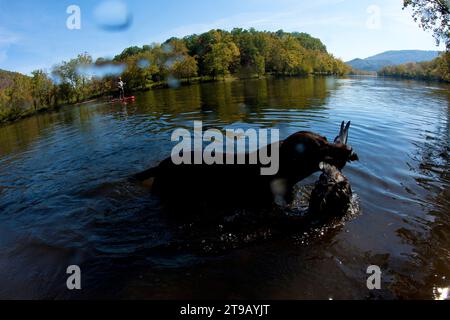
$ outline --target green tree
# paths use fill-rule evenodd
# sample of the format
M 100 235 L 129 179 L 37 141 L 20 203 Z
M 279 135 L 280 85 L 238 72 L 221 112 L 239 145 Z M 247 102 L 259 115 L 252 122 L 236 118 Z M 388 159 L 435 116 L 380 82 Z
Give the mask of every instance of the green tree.
M 123 50 L 120 54 L 114 57 L 114 61 L 123 61 L 127 59 L 128 57 L 136 55 L 144 51 L 145 49 L 146 48 L 141 48 L 136 46 L 132 46 Z
M 255 66 L 255 71 L 256 73 L 259 77 L 264 75 L 266 70 L 265 69 L 265 58 L 262 56 L 258 54 L 253 57 L 253 58 Z
M 239 60 L 240 54 L 239 48 L 232 42 L 219 42 L 211 46 L 211 51 L 205 55 L 205 59 L 206 69 L 207 73 L 213 77 L 214 79 L 218 76 L 222 76 L 224 77 L 230 73 L 230 68 Z
M 197 76 L 198 72 L 198 67 L 196 59 L 193 57 L 187 55 L 185 56 L 184 56 L 180 59 L 176 61 L 175 62 L 172 67 L 172 71 L 174 76 L 180 79 L 187 79 L 189 82 L 192 77 L 193 77 Z
M 124 80 L 126 83 L 127 88 L 132 90 L 146 88 L 153 80 L 153 76 L 157 74 L 160 70 L 156 62 L 155 55 L 153 51 L 145 51 L 133 56 L 129 56 L 125 61 L 127 68 L 123 76 Z
M 450 82 L 450 52 L 445 52 L 441 57 L 436 60 L 435 59 L 436 64 L 435 75 L 436 76 L 440 79 L 447 82 Z
M 378 74 L 382 76 L 418 79 L 427 80 L 433 80 L 450 82 L 450 52 L 445 52 L 439 57 L 433 60 L 428 62 L 410 63 L 405 64 L 396 66 L 389 66 L 382 69 Z
M 290 34 L 296 38 L 299 42 L 305 49 L 322 52 L 322 53 L 326 53 L 327 51 L 326 46 L 322 43 L 320 39 L 312 37 L 312 36 L 306 33 L 302 33 L 294 32 Z
M 94 64 L 91 56 L 86 53 L 82 54 L 71 60 L 65 61 L 53 68 L 52 72 L 54 84 L 46 73 L 37 69 L 30 78 L 16 73 L 0 71 L 0 118 L 13 118 L 51 105 L 66 104 L 80 101 L 116 90 L 116 75 L 96 76 L 89 72 L 90 68 L 99 68 L 113 64 L 126 66 L 123 77 L 129 91 L 148 88 L 152 83 L 166 80 L 170 77 L 189 80 L 195 76 L 216 78 L 234 74 L 242 77 L 253 76 L 262 76 L 267 73 L 280 75 L 333 74 L 343 74 L 349 71 L 349 67 L 328 53 L 325 46 L 320 40 L 305 33 L 288 33 L 281 30 L 276 32 L 258 31 L 252 28 L 248 30 L 235 28 L 230 32 L 222 30 L 211 30 L 199 35 L 192 35 L 181 38 L 170 38 L 162 44 L 151 44 L 140 47 L 134 46 L 125 49 L 112 60 L 100 58 Z M 447 58 L 438 60 L 431 64 L 416 64 L 389 71 L 393 73 L 398 72 L 406 76 L 448 79 L 448 55 Z
M 7 93 L 9 96 L 9 101 L 12 114 L 18 116 L 22 115 L 28 111 L 32 106 L 31 83 L 30 79 L 28 77 L 24 77 L 20 75 L 15 75 L 13 79 L 12 86 L 7 89 Z
M 86 53 L 78 55 L 78 57 L 67 62 L 64 62 L 53 69 L 53 74 L 58 78 L 60 83 L 64 86 L 64 96 L 70 103 L 74 98 L 76 102 L 79 102 L 88 97 L 89 97 L 90 90 L 89 86 L 90 78 L 86 75 L 80 72 L 80 68 L 92 66 L 93 61 L 92 57 Z
M 53 83 L 49 77 L 48 77 L 47 73 L 42 70 L 36 70 L 32 72 L 31 86 L 31 90 L 33 98 L 33 102 L 35 110 L 43 107 L 47 107 L 51 105 L 51 103 L 53 92 Z
M 7 117 L 10 111 L 9 108 L 9 102 L 10 98 L 9 97 L 6 93 L 6 89 L 0 89 L 0 121 L 1 121 Z

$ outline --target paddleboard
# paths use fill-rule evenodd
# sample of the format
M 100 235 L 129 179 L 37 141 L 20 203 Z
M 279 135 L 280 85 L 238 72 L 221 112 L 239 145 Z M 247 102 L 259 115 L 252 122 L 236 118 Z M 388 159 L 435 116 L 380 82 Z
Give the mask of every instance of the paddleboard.
M 111 103 L 128 102 L 132 102 L 135 101 L 135 96 L 131 96 L 129 97 L 125 97 L 122 99 L 114 99 L 109 102 Z

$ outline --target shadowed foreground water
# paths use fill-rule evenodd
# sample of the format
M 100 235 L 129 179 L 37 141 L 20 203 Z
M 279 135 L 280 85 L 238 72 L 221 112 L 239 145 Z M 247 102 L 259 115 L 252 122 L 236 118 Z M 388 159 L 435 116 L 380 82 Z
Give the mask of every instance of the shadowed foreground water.
M 66 108 L 54 113 L 38 115 L 0 128 L 0 298 L 55 299 L 102 298 L 205 298 L 322 299 L 413 298 L 438 299 L 450 284 L 449 100 L 449 86 L 408 81 L 397 81 L 372 78 L 299 78 L 201 84 L 175 89 L 156 90 L 138 95 L 136 103 L 126 105 L 97 102 Z M 351 182 L 361 209 L 342 223 L 279 238 L 240 246 L 215 254 L 159 249 L 174 241 L 180 241 L 181 226 L 162 213 L 159 201 L 140 186 L 130 182 L 129 176 L 157 164 L 171 153 L 170 133 L 177 127 L 192 128 L 192 120 L 203 120 L 206 128 L 248 127 L 280 129 L 282 139 L 299 130 L 312 130 L 333 139 L 342 120 L 352 120 L 350 142 L 361 158 L 360 162 L 349 165 L 344 171 Z M 66 288 L 66 267 L 72 264 L 80 265 L 83 273 L 83 291 L 69 292 Z M 370 292 L 366 286 L 366 267 L 376 264 L 383 268 L 382 290 Z

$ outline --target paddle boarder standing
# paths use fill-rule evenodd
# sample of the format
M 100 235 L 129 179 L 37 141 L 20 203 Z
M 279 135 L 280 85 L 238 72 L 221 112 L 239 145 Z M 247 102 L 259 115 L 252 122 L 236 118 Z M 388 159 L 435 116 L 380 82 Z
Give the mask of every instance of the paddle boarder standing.
M 119 92 L 119 99 L 122 100 L 125 98 L 124 87 L 125 83 L 123 82 L 121 77 L 119 77 L 118 80 L 117 84 Z

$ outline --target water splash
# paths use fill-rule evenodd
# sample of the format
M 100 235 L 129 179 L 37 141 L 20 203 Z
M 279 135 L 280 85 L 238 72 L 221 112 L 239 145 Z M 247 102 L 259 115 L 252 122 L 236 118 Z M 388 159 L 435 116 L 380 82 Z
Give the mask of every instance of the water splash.
M 446 288 L 436 288 L 434 291 L 434 300 L 442 301 L 450 299 L 449 294 L 449 292 L 450 288 L 448 287 Z
M 131 26 L 132 22 L 132 15 L 128 8 L 127 4 L 123 1 L 119 0 L 105 0 L 98 5 L 94 12 L 94 16 L 98 26 L 102 29 L 109 31 L 123 31 L 127 29 Z

